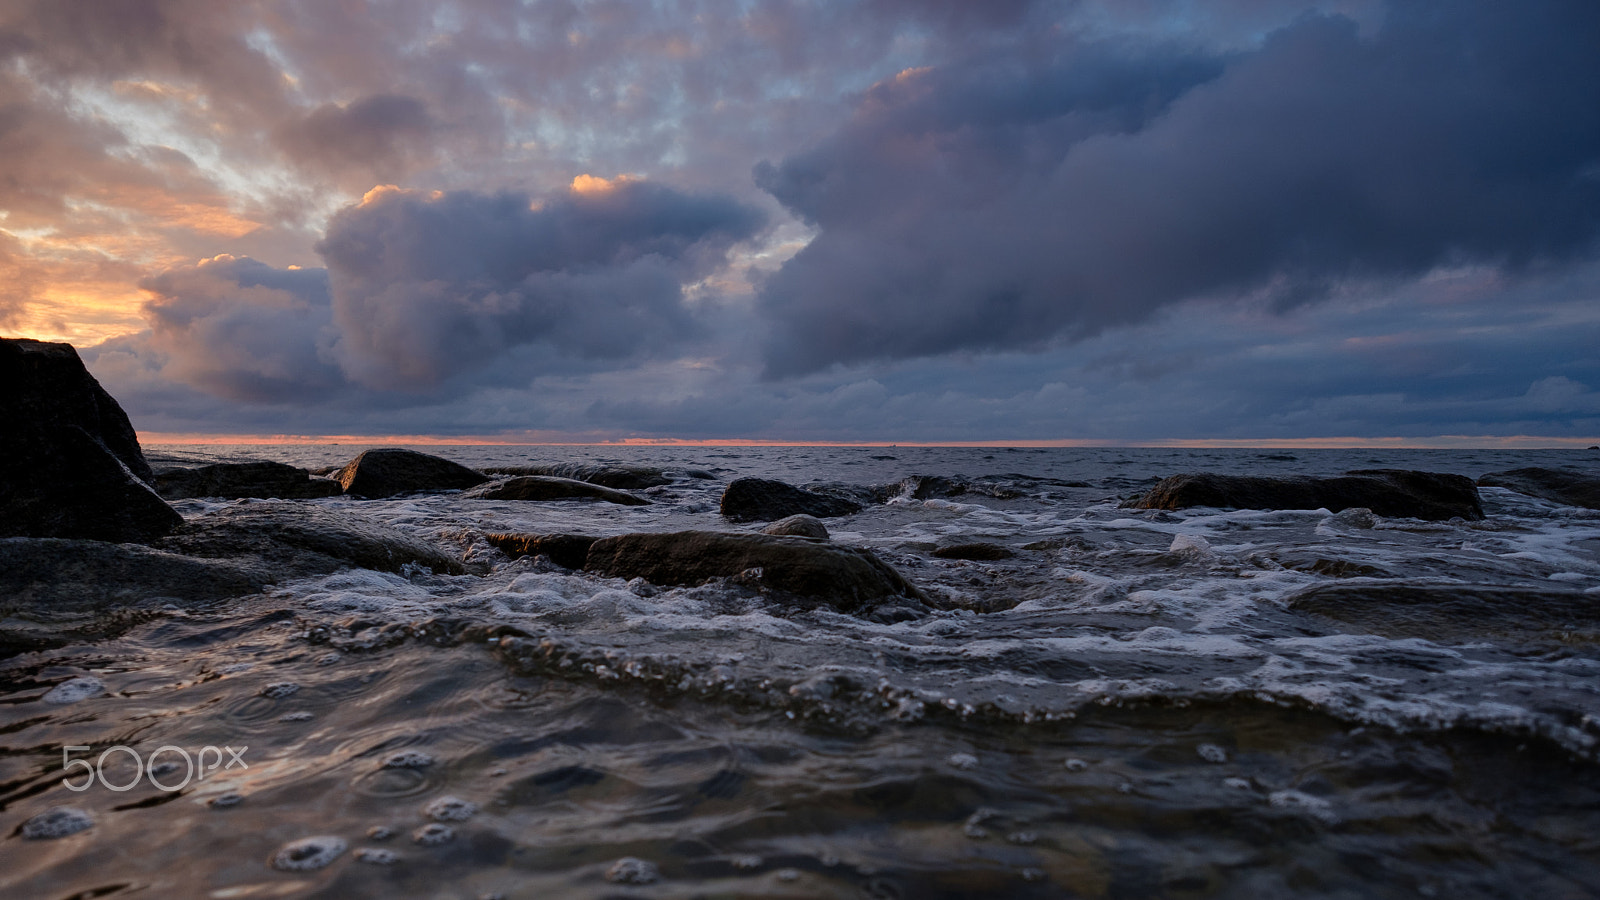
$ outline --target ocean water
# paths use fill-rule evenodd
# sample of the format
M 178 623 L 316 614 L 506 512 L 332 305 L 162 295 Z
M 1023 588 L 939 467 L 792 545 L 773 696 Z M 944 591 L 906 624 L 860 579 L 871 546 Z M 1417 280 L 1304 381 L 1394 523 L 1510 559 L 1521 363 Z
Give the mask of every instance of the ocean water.
M 1133 511 L 1117 505 L 1167 475 L 1196 471 L 1324 475 L 1377 466 L 1477 475 L 1530 465 L 1600 468 L 1596 451 L 1329 451 L 899 448 L 493 447 L 420 448 L 472 466 L 599 461 L 654 466 L 678 475 L 640 508 L 588 502 L 477 502 L 449 492 L 376 501 L 302 500 L 399 528 L 489 567 L 479 576 L 346 570 L 211 607 L 153 605 L 122 637 L 0 660 L 0 895 L 23 897 L 971 897 L 1587 897 L 1600 895 L 1600 513 L 1484 487 L 1485 521 L 1426 522 L 1314 511 Z M 496 531 L 611 533 L 739 528 L 716 512 L 724 483 L 745 476 L 873 486 L 920 474 L 964 478 L 1008 489 L 921 500 L 900 496 L 827 524 L 836 542 L 872 548 L 944 607 L 908 618 L 789 610 L 735 584 L 665 589 L 501 557 L 482 537 Z M 342 464 L 362 447 L 146 447 L 157 464 L 265 458 L 311 467 Z M 154 787 L 134 767 L 159 755 L 168 783 L 185 777 L 180 754 L 213 746 L 216 764 L 175 792 Z M 966 541 L 1005 543 L 1018 555 L 995 563 L 936 559 L 936 545 Z M 78 820 L 34 818 L 57 806 L 85 812 L 92 826 L 54 839 L 29 838 L 48 823 L 68 832 Z M 88 767 L 62 768 L 72 758 L 95 762 L 103 780 L 73 792 Z M 224 504 L 194 499 L 175 504 L 189 516 Z

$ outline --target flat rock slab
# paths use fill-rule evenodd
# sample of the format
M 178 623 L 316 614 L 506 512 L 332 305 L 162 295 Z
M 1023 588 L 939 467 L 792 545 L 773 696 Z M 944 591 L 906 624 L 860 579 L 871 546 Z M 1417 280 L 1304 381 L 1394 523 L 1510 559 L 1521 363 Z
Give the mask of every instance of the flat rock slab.
M 545 555 L 554 563 L 568 569 L 580 569 L 584 566 L 590 546 L 599 538 L 585 535 L 556 533 L 549 534 L 492 533 L 485 536 L 488 542 L 512 557 Z
M 466 570 L 460 558 L 428 542 L 350 512 L 329 510 L 319 506 L 275 501 L 241 501 L 187 521 L 183 528 L 154 544 L 161 549 L 207 559 L 260 559 L 268 562 L 279 578 L 323 574 L 347 566 L 399 573 L 407 565 L 422 566 L 440 574 L 463 574 Z
M 341 494 L 343 489 L 339 482 L 326 478 L 313 478 L 308 470 L 273 461 L 214 464 L 191 468 L 168 468 L 157 471 L 154 482 L 155 489 L 164 499 L 207 498 L 238 499 L 250 498 L 269 499 L 313 499 Z
M 517 476 L 504 481 L 488 483 L 467 491 L 462 496 L 467 498 L 493 500 L 542 501 L 572 499 L 597 500 L 629 506 L 649 505 L 650 501 L 626 492 L 574 479 L 548 476 Z
M 815 493 L 775 480 L 752 478 L 740 478 L 730 483 L 722 495 L 720 509 L 723 516 L 733 521 L 772 521 L 799 514 L 822 518 L 848 515 L 861 511 L 862 505 L 852 500 Z
M 1288 597 L 1289 608 L 1316 614 L 1367 632 L 1395 638 L 1419 638 L 1434 641 L 1474 641 L 1490 638 L 1539 638 L 1571 642 L 1600 642 L 1600 602 L 1579 590 L 1447 583 L 1411 583 L 1382 580 L 1351 580 L 1311 586 Z
M 366 450 L 333 474 L 333 479 L 339 483 L 344 493 L 370 499 L 379 499 L 416 491 L 459 490 L 473 487 L 489 480 L 487 476 L 452 461 L 415 451 L 395 448 Z
M 1500 487 L 1568 506 L 1600 510 L 1600 474 L 1575 470 L 1532 467 L 1487 474 L 1476 480 L 1479 486 Z
M 1123 505 L 1128 508 L 1177 510 L 1192 507 L 1277 510 L 1309 510 L 1325 508 L 1335 513 L 1348 508 L 1365 508 L 1380 516 L 1440 520 L 1458 517 L 1474 521 L 1484 518 L 1475 484 L 1465 476 L 1404 470 L 1357 470 L 1338 477 L 1287 476 L 1283 477 L 1222 475 L 1209 473 L 1183 474 L 1166 478 L 1140 498 Z
M 718 578 L 746 575 L 753 569 L 760 569 L 759 585 L 809 602 L 826 604 L 845 612 L 856 612 L 882 601 L 898 598 L 923 600 L 921 592 L 891 567 L 866 550 L 848 548 L 800 537 L 702 531 L 627 534 L 598 540 L 589 549 L 584 569 L 607 577 L 640 578 L 657 585 L 694 586 Z
M 669 484 L 673 481 L 660 469 L 642 466 L 600 465 L 573 463 L 487 467 L 483 470 L 486 474 L 518 476 L 546 476 L 573 479 L 620 490 L 639 490 Z

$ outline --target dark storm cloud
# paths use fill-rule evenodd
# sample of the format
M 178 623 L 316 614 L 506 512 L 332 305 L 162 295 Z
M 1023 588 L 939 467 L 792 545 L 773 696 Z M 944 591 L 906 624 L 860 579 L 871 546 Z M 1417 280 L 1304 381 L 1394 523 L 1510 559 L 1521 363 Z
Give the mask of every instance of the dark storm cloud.
M 812 149 L 756 169 L 757 182 L 820 230 L 819 236 L 765 285 L 760 304 L 775 323 L 767 359 L 769 375 L 793 375 L 841 362 L 1026 347 L 1144 319 L 1165 303 L 1263 290 L 1291 305 L 1351 279 L 1404 278 L 1443 264 L 1482 262 L 1514 268 L 1591 253 L 1600 222 L 1600 7 L 1583 1 L 1524 4 L 1397 2 L 1371 37 L 1343 18 L 1310 15 L 1270 35 L 1258 49 L 1211 61 L 1170 54 L 1121 59 L 1068 43 L 1048 60 L 971 60 L 906 74 L 869 91 L 849 125 Z
M 320 269 L 278 269 L 248 258 L 218 257 L 195 265 L 170 269 L 141 283 L 154 298 L 144 308 L 151 327 L 149 348 L 163 357 L 165 376 L 228 399 L 256 402 L 317 401 L 345 382 L 332 353 L 337 334 L 332 326 L 332 310 L 327 271 Z
M 650 183 L 624 180 L 607 183 L 594 179 L 565 193 L 534 200 L 525 194 L 427 193 L 388 189 L 374 191 L 360 204 L 337 213 L 318 248 L 331 272 L 336 322 L 342 335 L 344 364 L 356 379 L 374 388 L 426 388 L 519 344 L 540 343 L 554 356 L 618 360 L 671 350 L 695 328 L 682 288 L 721 267 L 732 244 L 755 236 L 765 222 L 761 212 L 723 197 L 690 195 Z
M 224 256 L 164 271 L 140 284 L 154 297 L 144 308 L 151 332 L 137 340 L 124 341 L 119 352 L 153 354 L 166 377 L 220 397 L 262 403 L 324 403 L 354 394 L 432 392 L 451 379 L 514 357 L 515 365 L 495 376 L 524 382 L 538 374 L 596 359 L 610 364 L 676 352 L 697 329 L 696 312 L 685 302 L 684 287 L 720 267 L 731 245 L 757 235 L 765 220 L 760 212 L 723 197 L 693 195 L 638 181 L 589 179 L 575 189 L 536 199 L 524 194 L 432 193 L 383 188 L 335 215 L 320 248 L 328 268 L 279 269 L 255 260 Z
M 276 135 L 280 145 L 296 162 L 338 176 L 353 176 L 370 187 L 369 177 L 393 181 L 432 156 L 435 123 L 424 102 L 413 97 L 381 93 L 346 104 L 326 103 L 281 127 Z

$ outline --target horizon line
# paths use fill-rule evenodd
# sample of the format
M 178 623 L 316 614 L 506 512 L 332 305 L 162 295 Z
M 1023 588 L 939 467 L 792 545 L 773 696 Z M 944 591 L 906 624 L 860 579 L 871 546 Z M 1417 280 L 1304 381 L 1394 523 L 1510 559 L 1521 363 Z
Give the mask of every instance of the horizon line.
M 1063 449 L 1078 448 L 1185 449 L 1591 449 L 1600 446 L 1600 436 L 1580 437 L 1465 435 L 1439 435 L 1423 437 L 1380 436 L 1376 437 L 1343 436 L 1286 438 L 1047 439 L 1008 439 L 929 441 L 905 440 L 801 440 L 734 438 L 686 439 L 682 438 L 543 435 L 528 432 L 518 435 L 326 435 L 209 433 L 137 431 L 140 444 L 241 445 L 471 446 L 758 447 L 882 447 Z

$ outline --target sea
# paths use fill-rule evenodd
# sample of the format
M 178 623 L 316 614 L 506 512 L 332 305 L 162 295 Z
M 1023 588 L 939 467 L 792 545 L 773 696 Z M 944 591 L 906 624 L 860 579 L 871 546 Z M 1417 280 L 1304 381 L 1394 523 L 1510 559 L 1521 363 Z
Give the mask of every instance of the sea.
M 1325 511 L 1136 510 L 1120 506 L 1166 476 L 1189 472 L 1319 476 L 1379 467 L 1477 475 L 1529 466 L 1600 470 L 1600 451 L 836 447 L 437 446 L 418 448 L 475 467 L 582 462 L 658 467 L 674 480 L 641 492 L 651 505 L 470 500 L 453 491 L 368 501 L 339 497 L 301 502 L 384 524 L 460 553 L 480 574 L 352 570 L 280 583 L 263 594 L 209 606 L 156 604 L 120 637 L 0 659 L 0 896 L 21 898 L 1046 897 L 1580 898 L 1600 896 L 1600 512 L 1482 487 L 1483 521 L 1428 521 Z M 934 609 L 887 617 L 785 607 L 733 581 L 671 589 L 566 570 L 542 558 L 507 559 L 483 538 L 490 532 L 614 534 L 694 529 L 749 530 L 719 516 L 721 490 L 741 476 L 872 488 L 938 475 L 972 488 L 918 500 L 904 489 L 854 515 L 826 520 L 833 542 L 870 549 L 928 594 Z M 268 458 L 314 469 L 340 465 L 365 448 L 350 445 L 147 445 L 157 466 Z M 990 561 L 936 558 L 935 548 L 964 541 L 1002 544 L 1017 555 Z M 183 500 L 175 508 L 194 517 L 231 501 Z

